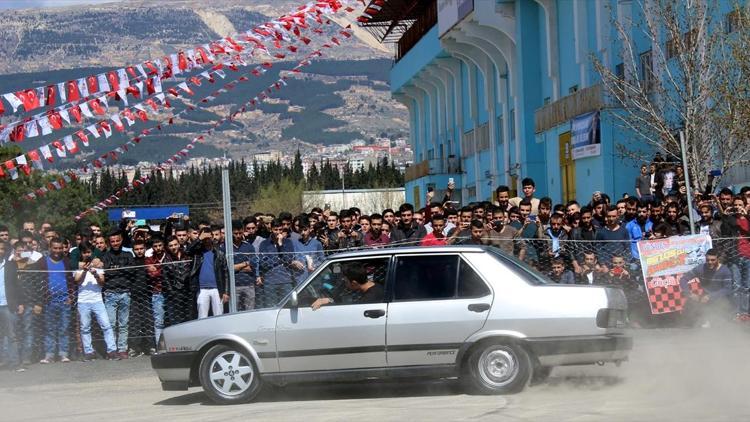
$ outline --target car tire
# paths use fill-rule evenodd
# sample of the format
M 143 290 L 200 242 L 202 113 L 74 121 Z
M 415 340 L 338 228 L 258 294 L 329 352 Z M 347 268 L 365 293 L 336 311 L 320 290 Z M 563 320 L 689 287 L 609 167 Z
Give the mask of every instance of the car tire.
M 476 346 L 468 357 L 463 380 L 466 386 L 472 393 L 489 395 L 494 394 L 510 394 L 520 392 L 528 384 L 532 371 L 532 364 L 529 355 L 521 346 L 511 343 L 489 342 Z
M 199 379 L 204 391 L 211 400 L 219 404 L 236 404 L 248 402 L 255 398 L 260 391 L 262 382 L 256 366 L 245 350 L 235 345 L 218 344 L 209 349 L 202 358 L 199 369 Z

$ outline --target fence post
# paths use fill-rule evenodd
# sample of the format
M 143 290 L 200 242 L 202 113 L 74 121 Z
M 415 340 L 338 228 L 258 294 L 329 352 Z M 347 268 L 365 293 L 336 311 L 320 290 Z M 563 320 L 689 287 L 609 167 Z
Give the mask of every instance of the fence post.
M 686 196 L 688 205 L 688 213 L 690 228 L 690 233 L 694 235 L 695 233 L 695 221 L 693 213 L 693 205 L 690 178 L 688 170 L 687 155 L 687 150 L 684 131 L 680 131 L 679 133 L 682 161 L 683 171 L 685 179 L 686 192 Z
M 230 297 L 229 304 L 229 309 L 230 313 L 237 313 L 237 304 L 235 282 L 234 262 L 233 251 L 232 224 L 232 214 L 229 175 L 229 169 L 225 166 L 222 170 L 222 187 L 225 240 L 226 259 L 228 268 L 229 280 L 229 293 Z

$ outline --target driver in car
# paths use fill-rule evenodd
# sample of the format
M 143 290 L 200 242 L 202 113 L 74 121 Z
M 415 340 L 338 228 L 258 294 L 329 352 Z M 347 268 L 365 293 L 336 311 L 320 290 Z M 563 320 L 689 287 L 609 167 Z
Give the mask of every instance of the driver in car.
M 358 298 L 353 302 L 357 304 L 377 303 L 382 302 L 384 295 L 383 286 L 368 279 L 367 271 L 362 265 L 348 265 L 343 268 L 343 275 L 347 288 L 352 291 L 360 294 Z M 324 297 L 316 299 L 311 306 L 313 311 L 320 309 L 321 306 L 335 303 L 334 298 L 328 297 Z M 340 301 L 340 298 L 335 299 Z

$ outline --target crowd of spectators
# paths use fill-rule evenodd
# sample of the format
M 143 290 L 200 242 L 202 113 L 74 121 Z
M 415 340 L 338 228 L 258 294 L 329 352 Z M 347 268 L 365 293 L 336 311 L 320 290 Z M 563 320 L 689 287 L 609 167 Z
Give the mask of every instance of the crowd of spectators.
M 555 204 L 549 197 L 536 198 L 534 180 L 523 178 L 521 195 L 513 196 L 509 186 L 497 186 L 493 200 L 462 205 L 453 200 L 455 187 L 450 183 L 439 201 L 430 189 L 421 210 L 406 202 L 398 208 L 364 215 L 357 207 L 337 211 L 315 208 L 296 216 L 286 212 L 273 215 L 260 212 L 233 223 L 229 231 L 207 221 L 195 222 L 186 217 L 173 216 L 159 226 L 136 225 L 134 220 L 123 220 L 119 226 L 105 232 L 95 223 L 82 228 L 69 240 L 48 223 L 25 222 L 13 238 L 8 227 L 0 226 L 0 350 L 5 349 L 5 364 L 22 372 L 34 361 L 44 364 L 101 357 L 117 360 L 154 352 L 164 326 L 226 312 L 229 295 L 229 270 L 234 272 L 237 310 L 241 311 L 272 306 L 320 265 L 328 254 L 355 249 L 410 246 L 485 245 L 497 247 L 543 273 L 554 283 L 621 286 L 629 300 L 631 322 L 637 327 L 651 316 L 641 274 L 637 241 L 691 234 L 688 212 L 695 216 L 694 233 L 709 234 L 714 241 L 705 263 L 680 280 L 687 293 L 687 279 L 699 278 L 704 294 L 688 294 L 688 307 L 724 306 L 739 322 L 748 320 L 748 290 L 750 275 L 750 221 L 748 217 L 750 189 L 695 192 L 692 205 L 687 203 L 685 182 L 679 166 L 657 164 L 645 165 L 635 183 L 635 194 L 615 199 L 599 191 L 586 200 Z M 231 236 L 233 269 L 228 268 L 224 237 Z

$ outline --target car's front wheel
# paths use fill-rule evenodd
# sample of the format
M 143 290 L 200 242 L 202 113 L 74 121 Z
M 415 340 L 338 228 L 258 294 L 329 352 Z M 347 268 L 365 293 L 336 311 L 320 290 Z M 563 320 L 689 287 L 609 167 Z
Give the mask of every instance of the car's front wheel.
M 199 370 L 199 376 L 202 387 L 211 400 L 220 404 L 232 404 L 250 402 L 261 390 L 261 379 L 254 364 L 245 351 L 237 346 L 219 344 L 208 350 L 202 359 Z
M 521 346 L 511 343 L 498 343 L 482 343 L 472 351 L 468 358 L 464 381 L 472 391 L 481 394 L 507 394 L 521 391 L 527 384 L 531 375 L 531 360 L 527 352 Z

